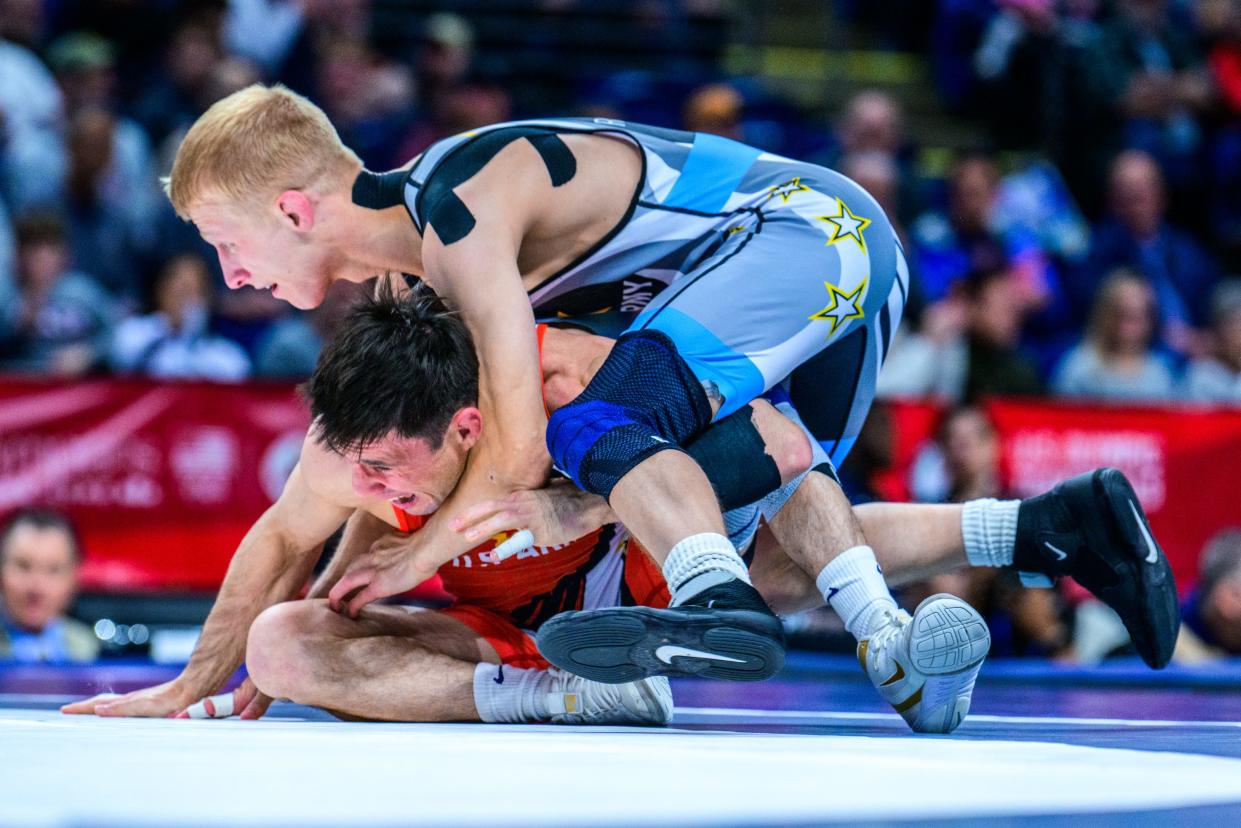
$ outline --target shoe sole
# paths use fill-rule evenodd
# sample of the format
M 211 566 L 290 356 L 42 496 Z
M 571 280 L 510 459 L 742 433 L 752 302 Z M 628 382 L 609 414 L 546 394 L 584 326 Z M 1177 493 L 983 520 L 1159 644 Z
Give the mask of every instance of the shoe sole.
M 1095 504 L 1101 498 L 1108 508 L 1104 531 L 1108 538 L 1119 538 L 1126 553 L 1119 561 L 1133 581 L 1138 584 L 1138 595 L 1112 594 L 1107 590 L 1097 596 L 1118 612 L 1143 660 L 1154 669 L 1164 668 L 1171 658 L 1180 624 L 1180 614 L 1174 578 L 1166 556 L 1151 532 L 1148 519 L 1130 483 L 1118 469 L 1106 468 L 1095 472 L 1091 481 Z M 1082 514 L 1082 504 L 1075 498 L 1066 498 L 1070 510 L 1079 522 L 1085 524 L 1097 519 L 1097 514 Z M 1148 560 L 1153 547 L 1155 560 Z M 1169 634 L 1161 636 L 1160 630 L 1170 630 Z M 1124 601 L 1120 607 L 1115 606 L 1117 601 Z
M 651 676 L 698 677 L 738 681 L 759 681 L 773 676 L 784 664 L 783 628 L 777 618 L 747 610 L 717 610 L 709 612 L 635 607 L 561 613 L 543 624 L 535 637 L 540 653 L 553 665 L 585 678 L 606 683 L 624 683 Z M 666 663 L 657 656 L 657 650 L 665 645 L 719 655 L 718 659 L 673 654 Z
M 953 595 L 942 593 L 928 597 L 920 603 L 913 614 L 909 653 L 916 669 L 929 676 L 939 676 L 963 672 L 972 668 L 984 660 L 990 650 L 991 638 L 988 626 L 980 614 L 970 605 Z

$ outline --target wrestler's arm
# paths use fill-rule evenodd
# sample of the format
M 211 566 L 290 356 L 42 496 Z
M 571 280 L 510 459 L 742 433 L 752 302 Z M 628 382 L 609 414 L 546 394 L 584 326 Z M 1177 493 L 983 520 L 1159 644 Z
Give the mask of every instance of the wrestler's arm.
M 374 543 L 384 537 L 395 533 L 395 529 L 383 521 L 366 511 L 358 508 L 348 520 L 340 541 L 327 565 L 312 585 L 307 595 L 307 599 L 327 598 L 331 589 L 347 571 L 350 564 L 361 555 L 369 551 Z
M 426 282 L 451 306 L 458 309 L 473 339 L 480 364 L 479 406 L 486 424 L 483 439 L 494 451 L 476 451 L 454 491 L 416 534 L 404 541 L 376 544 L 369 554 L 359 557 L 329 593 L 331 607 L 354 618 L 367 603 L 404 592 L 432 576 L 440 566 L 478 545 L 450 528 L 449 520 L 469 505 L 544 486 L 551 466 L 544 438 L 547 421 L 541 397 L 541 375 L 534 317 L 516 260 L 522 239 L 537 217 L 539 200 L 550 197 L 551 185 L 544 166 L 527 142 L 515 142 L 495 156 L 477 175 L 454 189 L 468 217 L 468 231 L 429 210 L 422 251 Z
M 717 422 L 687 445 L 687 450 L 703 468 L 721 500 L 724 509 L 735 508 L 761 498 L 777 485 L 787 483 L 809 468 L 812 456 L 807 438 L 799 426 L 763 399 L 757 399 L 732 418 L 747 417 L 760 440 L 738 439 L 734 423 L 727 419 Z M 514 492 L 503 498 L 481 502 L 468 507 L 452 521 L 452 528 L 462 533 L 468 541 L 476 542 L 502 531 L 518 528 L 530 529 L 538 546 L 552 546 L 568 542 L 618 519 L 602 497 L 584 492 L 567 483 L 556 483 L 540 490 Z
M 455 189 L 474 224 L 463 236 L 459 228 L 445 228 L 442 236 L 433 219 L 428 222 L 422 251 L 427 281 L 438 294 L 459 311 L 473 339 L 480 364 L 480 404 L 492 439 L 505 448 L 495 454 L 488 479 L 497 486 L 511 490 L 542 486 L 551 467 L 545 445 L 546 417 L 541 396 L 541 375 L 533 311 L 521 279 L 517 258 L 522 239 L 537 216 L 540 200 L 550 196 L 551 185 L 536 152 L 524 142 L 515 142 L 496 156 L 480 173 Z
M 256 522 L 242 540 L 231 561 L 218 596 L 186 667 L 178 677 L 164 684 L 117 697 L 99 696 L 63 707 L 63 712 L 119 716 L 162 717 L 178 712 L 191 703 L 218 691 L 243 662 L 248 633 L 253 620 L 266 608 L 294 597 L 309 577 L 325 540 L 347 519 L 350 510 L 315 493 L 305 479 L 299 465 L 293 471 L 278 500 Z

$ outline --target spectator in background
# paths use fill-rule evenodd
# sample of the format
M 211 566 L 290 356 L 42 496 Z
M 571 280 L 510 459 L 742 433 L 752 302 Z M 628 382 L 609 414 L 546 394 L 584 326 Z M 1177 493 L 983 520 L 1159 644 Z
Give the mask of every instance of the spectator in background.
M 52 76 L 32 51 L 15 43 L 0 40 L 0 194 L 17 216 L 34 207 L 54 205 L 65 176 L 67 164 L 63 135 L 63 108 L 62 95 Z
M 236 381 L 246 378 L 250 369 L 249 357 L 238 344 L 210 333 L 211 311 L 210 275 L 205 262 L 194 254 L 184 254 L 170 260 L 164 267 L 154 285 L 154 311 L 146 316 L 128 318 L 118 326 L 111 347 L 110 360 L 114 369 L 122 373 L 138 373 L 165 379 L 204 379 L 220 381 Z
M 43 373 L 66 377 L 81 376 L 101 363 L 115 320 L 114 300 L 92 276 L 69 268 L 69 250 L 64 226 L 58 219 L 47 215 L 35 215 L 21 221 L 17 228 L 18 256 L 18 296 L 16 301 L 0 310 L 0 365 L 9 370 Z
M 222 57 L 219 42 L 219 21 L 211 15 L 194 15 L 181 23 L 172 34 L 167 47 L 164 70 L 147 81 L 143 93 L 134 106 L 133 116 L 146 130 L 154 144 L 159 145 L 174 131 L 188 127 L 202 111 L 203 88 L 207 83 L 213 68 Z
M 1084 340 L 1066 355 L 1053 381 L 1053 390 L 1063 396 L 1112 400 L 1151 401 L 1171 399 L 1175 392 L 1175 377 L 1168 360 L 1153 349 L 1156 327 L 1154 297 L 1151 287 L 1140 275 L 1128 270 L 1118 270 L 1109 276 L 1100 289 Z
M 499 86 L 474 81 L 461 84 L 443 92 L 432 101 L 428 118 L 417 123 L 407 135 L 398 154 L 400 164 L 404 164 L 438 140 L 485 125 L 502 122 L 510 119 L 512 115 L 512 102 L 508 93 Z
M 17 290 L 16 259 L 16 243 L 13 228 L 4 201 L 0 198 L 0 308 L 8 307 L 16 300 Z
M 302 0 L 229 0 L 223 26 L 223 38 L 229 53 L 246 59 L 261 67 L 265 75 L 277 78 L 306 21 L 308 14 L 313 14 L 327 3 Z
M 862 428 L 854 447 L 837 472 L 841 486 L 852 505 L 887 500 L 876 488 L 875 479 L 876 475 L 892 466 L 895 455 L 895 435 L 892 415 L 888 406 L 878 400 L 872 407 Z
M 970 402 L 988 394 L 1033 395 L 1042 392 L 1042 383 L 1033 361 L 1019 348 L 1022 327 L 1030 309 L 1019 284 L 1006 264 L 979 269 L 957 285 L 950 298 L 927 309 L 921 331 L 896 341 L 877 385 L 880 396 L 933 397 L 946 402 Z
M 993 211 L 999 191 L 1000 173 L 995 161 L 987 155 L 976 154 L 964 157 L 955 164 L 949 176 L 947 210 L 934 210 L 921 215 L 912 227 L 915 255 L 922 278 L 922 287 L 927 301 L 933 303 L 946 298 L 955 284 L 976 270 L 995 266 L 999 258 L 1009 258 L 1004 243 L 994 232 Z
M 1193 592 L 1182 607 L 1183 624 L 1174 655 L 1177 661 L 1190 662 L 1241 654 L 1241 529 L 1233 527 L 1222 531 L 1209 541 L 1201 556 L 1199 580 Z
M 838 160 L 838 170 L 866 190 L 882 207 L 904 250 L 912 249 L 906 228 L 901 220 L 903 199 L 899 166 L 894 156 L 881 150 L 849 152 Z M 921 274 L 917 267 L 919 261 L 914 257 L 909 257 L 907 264 L 910 270 L 910 289 L 904 311 L 904 318 L 915 324 L 920 324 L 921 315 L 925 305 Z
M 1178 189 L 1196 187 L 1196 158 L 1202 144 L 1202 132 L 1196 118 L 1212 104 L 1214 92 L 1189 20 L 1175 18 L 1169 0 L 1116 0 L 1114 17 L 1103 25 L 1097 49 L 1092 51 L 1092 70 L 1102 76 L 1105 99 L 1099 103 L 1112 107 L 1119 119 L 1117 134 L 1124 146 L 1142 149 L 1158 158 Z
M 295 36 L 279 61 L 279 68 L 269 75 L 294 90 L 315 100 L 323 100 L 323 90 L 317 86 L 324 45 L 337 41 L 364 41 L 372 34 L 371 15 L 371 0 L 295 0 L 298 10 L 298 28 Z M 250 55 L 249 49 L 241 54 Z
M 684 129 L 695 132 L 703 132 L 717 135 L 735 140 L 743 140 L 742 131 L 742 114 L 744 103 L 741 93 L 733 86 L 723 83 L 713 83 L 698 88 L 690 95 L 683 108 L 682 121 Z
M 140 249 L 149 249 L 153 243 L 163 196 L 159 190 L 151 143 L 145 132 L 135 121 L 117 114 L 117 93 L 114 49 L 110 43 L 97 35 L 87 32 L 76 32 L 57 39 L 50 48 L 49 59 L 63 94 L 66 110 L 70 118 L 87 111 L 104 111 L 112 116 L 109 162 L 92 183 L 99 205 L 120 219 L 126 236 Z
M 313 373 L 320 351 L 337 324 L 350 309 L 360 292 L 366 290 L 365 286 L 339 281 L 332 286 L 322 304 L 307 312 L 291 314 L 276 322 L 267 336 L 259 342 L 255 362 L 255 375 L 275 379 L 305 379 Z
M 1211 223 L 1215 239 L 1230 270 L 1241 271 L 1241 3 L 1236 0 L 1216 0 L 1199 4 L 1198 11 L 1204 37 L 1213 43 L 1208 58 L 1225 120 L 1213 137 L 1207 178 L 1210 188 Z
M 1153 289 L 1160 325 L 1165 341 L 1177 351 L 1193 355 L 1201 353 L 1203 348 L 1197 329 L 1205 326 L 1208 320 L 1210 295 L 1219 276 L 1218 266 L 1189 234 L 1166 221 L 1167 204 L 1163 178 L 1158 166 L 1148 153 L 1131 150 L 1120 155 L 1112 165 L 1109 195 L 1112 217 L 1097 228 L 1085 271 L 1072 282 L 1076 302 L 1083 308 L 1089 307 L 1102 277 L 1119 267 L 1131 268 L 1142 274 Z
M 402 140 L 413 122 L 414 86 L 412 73 L 406 67 L 383 58 L 365 41 L 360 39 L 332 39 L 323 44 L 319 51 L 317 82 L 321 102 L 345 144 L 354 149 L 369 169 L 387 169 L 406 164 L 409 158 L 400 156 Z
M 875 90 L 866 90 L 857 94 L 845 105 L 842 116 L 836 128 L 837 151 L 823 157 L 820 162 L 832 168 L 843 169 L 850 157 L 866 156 L 877 153 L 888 157 L 896 173 L 896 192 L 891 202 L 898 208 L 897 212 L 887 211 L 891 221 L 909 222 L 915 215 L 909 211 L 915 210 L 922 201 L 915 172 L 911 149 L 907 142 L 904 111 L 898 101 L 888 93 Z
M 1092 62 L 1102 36 L 1097 20 L 1102 0 L 996 0 L 999 11 L 990 21 L 972 61 L 979 93 L 979 112 L 988 122 L 992 139 L 1003 149 L 1031 150 L 1047 154 L 1063 175 L 1078 202 L 1095 216 L 1101 208 L 1100 189 L 1107 162 L 1119 149 L 1119 129 L 1112 96 L 1116 92 Z
M 102 108 L 91 108 L 73 114 L 69 129 L 69 172 L 66 183 L 66 203 L 72 262 L 78 267 L 90 267 L 93 276 L 110 292 L 130 305 L 136 305 L 144 283 L 141 265 L 142 239 L 151 240 L 145 218 L 139 222 L 120 205 L 109 201 L 107 187 L 109 177 L 116 163 L 115 138 L 117 125 L 113 116 Z
M 992 653 L 998 655 L 1042 655 L 1065 656 L 1069 651 L 1070 633 L 1056 592 L 1048 589 L 1025 589 L 1014 571 L 989 568 L 972 568 L 963 572 L 931 578 L 916 590 L 918 599 L 942 591 L 961 596 L 986 617 L 993 636 Z M 1001 488 L 999 474 L 1000 443 L 994 427 L 984 412 L 978 408 L 966 407 L 949 411 L 941 421 L 938 437 L 938 450 L 942 459 L 948 502 L 958 503 L 977 498 L 1007 498 L 1011 496 Z
M 896 159 L 903 149 L 905 140 L 904 117 L 900 105 L 891 95 L 875 90 L 866 90 L 853 97 L 846 106 L 838 130 L 838 137 L 843 154 L 877 150 Z
M 1193 400 L 1241 405 L 1241 279 L 1233 278 L 1221 283 L 1215 292 L 1212 304 L 1212 334 L 1213 344 L 1211 355 L 1194 361 L 1188 369 L 1185 380 L 1185 395 Z
M 427 18 L 416 58 L 416 77 L 421 96 L 431 111 L 444 104 L 440 97 L 465 83 L 470 75 L 475 59 L 475 33 L 467 20 L 459 15 L 450 13 L 436 13 Z
M 44 42 L 44 38 L 47 27 L 47 17 L 45 6 L 50 5 L 41 0 L 0 0 L 0 37 L 22 45 L 34 51 L 39 51 Z
M 98 656 L 99 642 L 89 627 L 65 615 L 76 596 L 78 570 L 81 563 L 82 551 L 76 530 L 66 517 L 52 510 L 33 508 L 17 512 L 8 519 L 0 534 L 0 658 L 29 663 L 46 662 L 91 662 Z

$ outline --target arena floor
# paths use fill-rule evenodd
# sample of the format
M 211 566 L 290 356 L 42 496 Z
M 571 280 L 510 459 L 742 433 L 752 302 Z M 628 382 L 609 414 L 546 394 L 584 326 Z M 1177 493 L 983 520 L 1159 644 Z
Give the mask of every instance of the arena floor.
M 1010 662 L 989 664 L 976 692 L 973 714 L 954 737 L 912 737 L 901 720 L 884 709 L 848 658 L 796 655 L 778 679 L 757 685 L 680 681 L 674 726 L 661 730 L 532 726 L 349 724 L 292 704 L 276 705 L 264 721 L 108 720 L 62 716 L 54 707 L 69 698 L 104 689 L 122 691 L 171 677 L 169 669 L 132 665 L 79 669 L 0 667 L 0 826 L 429 825 L 800 825 L 854 823 L 1005 825 L 1092 825 L 1241 824 L 1241 666 L 1153 673 L 1129 664 L 1088 671 Z

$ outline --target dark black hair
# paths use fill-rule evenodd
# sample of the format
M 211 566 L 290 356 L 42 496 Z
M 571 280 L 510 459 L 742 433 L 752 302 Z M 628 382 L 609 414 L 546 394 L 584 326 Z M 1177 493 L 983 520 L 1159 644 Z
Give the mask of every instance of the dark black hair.
M 45 507 L 25 507 L 13 512 L 6 518 L 0 531 L 0 561 L 2 561 L 11 535 L 24 525 L 39 530 L 56 530 L 64 532 L 69 538 L 71 550 L 75 561 L 80 562 L 83 557 L 83 551 L 78 530 L 66 515 L 53 509 Z
M 437 450 L 456 411 L 478 403 L 479 368 L 475 348 L 465 324 L 427 287 L 420 282 L 399 296 L 383 279 L 375 293 L 358 304 L 341 323 L 319 357 L 315 372 L 302 389 L 317 424 L 319 442 L 340 454 L 355 452 L 394 431 L 401 437 L 427 439 Z

